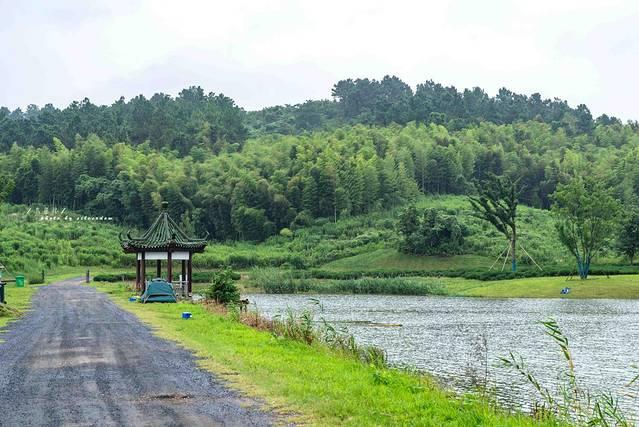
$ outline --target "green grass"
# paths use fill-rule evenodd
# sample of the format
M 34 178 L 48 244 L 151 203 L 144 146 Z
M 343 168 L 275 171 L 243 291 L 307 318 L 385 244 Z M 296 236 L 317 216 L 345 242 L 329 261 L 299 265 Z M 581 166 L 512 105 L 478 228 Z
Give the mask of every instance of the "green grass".
M 453 269 L 489 267 L 495 260 L 485 256 L 476 255 L 434 256 L 423 256 L 401 253 L 394 249 L 380 249 L 330 262 L 324 265 L 323 269 L 338 271 L 346 271 L 353 270 L 362 271 L 379 269 L 392 270 L 442 270 Z
M 585 280 L 574 278 L 568 280 L 564 277 L 549 277 L 517 279 L 489 282 L 459 279 L 453 279 L 445 284 L 449 295 L 503 298 L 519 297 L 524 298 L 568 298 L 585 299 L 589 298 L 634 299 L 639 298 L 639 275 L 619 275 L 610 277 L 600 276 L 592 276 Z M 560 290 L 565 287 L 571 288 L 571 292 L 566 295 L 560 294 Z
M 564 276 L 520 278 L 507 280 L 478 280 L 459 277 L 431 277 L 417 276 L 395 277 L 367 277 L 336 280 L 332 279 L 296 278 L 289 272 L 273 269 L 261 269 L 248 273 L 252 276 L 248 290 L 270 293 L 306 293 L 365 294 L 427 295 L 462 296 L 496 298 L 565 298 L 576 299 L 599 298 L 639 299 L 639 274 L 601 276 L 591 276 L 586 280 L 581 280 L 577 277 L 568 278 Z M 566 295 L 559 293 L 565 287 L 571 288 L 570 293 Z
M 194 352 L 200 359 L 202 367 L 226 379 L 235 388 L 264 400 L 268 406 L 286 414 L 296 414 L 285 420 L 315 425 L 413 425 L 436 426 L 444 425 L 467 426 L 475 425 L 496 426 L 551 425 L 537 422 L 521 414 L 507 414 L 470 395 L 458 397 L 442 390 L 427 377 L 396 370 L 368 366 L 321 346 L 311 346 L 286 339 L 275 338 L 269 333 L 257 330 L 205 310 L 202 306 L 186 303 L 145 305 L 126 302 L 128 294 L 123 287 L 112 284 L 97 284 L 98 289 L 112 294 L 116 302 L 153 327 L 158 336 L 175 341 Z M 193 312 L 193 319 L 186 321 L 179 318 L 182 311 Z
M 12 312 L 5 312 L 0 310 L 0 329 L 8 323 L 14 320 L 28 309 L 32 297 L 37 290 L 37 286 L 27 286 L 19 288 L 12 284 L 10 284 L 5 286 L 5 299 L 9 308 L 18 310 L 19 314 L 16 314 Z
M 268 293 L 279 294 L 303 293 L 338 294 L 375 294 L 398 295 L 446 295 L 447 291 L 444 284 L 449 278 L 414 278 L 408 277 L 386 278 L 367 277 L 358 279 L 334 280 L 299 279 L 269 280 L 269 278 L 256 280 L 252 283 L 259 285 L 258 290 Z

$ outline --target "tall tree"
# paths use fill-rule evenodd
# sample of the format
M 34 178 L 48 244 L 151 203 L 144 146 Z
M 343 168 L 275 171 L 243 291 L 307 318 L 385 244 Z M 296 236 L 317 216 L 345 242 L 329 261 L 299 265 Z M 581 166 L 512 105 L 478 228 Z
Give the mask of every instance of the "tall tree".
M 14 188 L 14 183 L 13 179 L 3 175 L 0 175 L 0 203 L 4 202 L 12 192 Z
M 586 279 L 588 276 L 592 258 L 603 249 L 613 235 L 617 226 L 617 220 L 620 210 L 620 205 L 612 195 L 611 191 L 603 186 L 600 180 L 590 176 L 574 178 L 566 184 L 560 184 L 555 193 L 553 211 L 557 217 L 556 228 L 560 240 L 575 258 L 580 279 Z
M 508 239 L 510 243 L 511 271 L 515 272 L 517 268 L 516 259 L 516 249 L 517 233 L 516 222 L 519 191 L 516 183 L 506 177 L 500 177 L 490 174 L 482 181 L 477 184 L 478 196 L 469 196 L 469 200 L 476 216 L 491 223 L 494 227 Z
M 639 250 L 639 211 L 635 208 L 625 217 L 620 229 L 617 242 L 617 247 L 622 254 L 627 257 L 631 265 L 632 265 L 635 256 Z

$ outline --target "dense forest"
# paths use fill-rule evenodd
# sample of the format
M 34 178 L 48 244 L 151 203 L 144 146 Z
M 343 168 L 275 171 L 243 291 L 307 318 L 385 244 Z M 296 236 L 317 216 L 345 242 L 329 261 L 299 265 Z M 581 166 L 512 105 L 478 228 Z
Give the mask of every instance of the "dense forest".
M 475 182 L 489 174 L 506 175 L 521 185 L 521 202 L 534 207 L 549 208 L 557 185 L 579 175 L 596 175 L 625 203 L 634 204 L 639 194 L 639 126 L 604 115 L 594 120 L 586 106 L 570 107 L 564 100 L 543 100 L 537 93 L 527 97 L 503 89 L 493 98 L 478 88 L 461 92 L 429 81 L 413 89 L 394 76 L 379 81 L 364 79 L 339 81 L 333 88 L 334 101 L 309 101 L 301 105 L 273 107 L 246 113 L 225 95 L 207 94 L 196 86 L 182 91 L 176 98 L 163 94 L 117 101 L 109 106 L 96 106 L 86 99 L 61 110 L 50 105 L 40 108 L 31 105 L 26 112 L 0 109 L 0 198 L 16 204 L 54 204 L 86 213 L 109 216 L 131 226 L 146 226 L 154 218 L 161 201 L 168 201 L 172 214 L 190 230 L 207 231 L 216 239 L 263 240 L 269 236 L 307 224 L 317 217 L 336 219 L 401 205 L 421 194 L 473 194 Z
M 384 126 L 392 123 L 405 124 L 412 121 L 445 125 L 451 131 L 457 130 L 486 121 L 497 124 L 508 124 L 532 120 L 549 124 L 555 130 L 562 127 L 569 136 L 591 132 L 596 125 L 622 124 L 617 118 L 603 115 L 594 120 L 587 106 L 582 104 L 572 109 L 565 100 L 556 99 L 543 99 L 539 92 L 528 96 L 515 93 L 505 88 L 500 89 L 496 96 L 491 97 L 483 90 L 477 87 L 460 92 L 453 86 L 447 87 L 429 80 L 417 86 L 414 92 L 411 87 L 396 77 L 385 76 L 381 81 L 365 79 L 349 79 L 338 82 L 332 89 L 333 100 L 308 101 L 297 105 L 276 106 L 248 113 L 247 122 L 252 134 L 270 133 L 297 134 L 312 130 L 327 129 L 347 124 L 362 124 Z M 637 129 L 637 123 L 632 123 L 633 127 Z

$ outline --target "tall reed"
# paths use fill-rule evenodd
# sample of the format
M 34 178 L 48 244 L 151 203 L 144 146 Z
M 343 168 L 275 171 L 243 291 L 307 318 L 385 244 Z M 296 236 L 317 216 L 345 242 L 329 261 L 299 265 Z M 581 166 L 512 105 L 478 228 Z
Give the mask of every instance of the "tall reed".
M 562 369 L 560 377 L 563 381 L 555 392 L 543 386 L 526 364 L 523 358 L 510 352 L 508 357 L 499 358 L 503 365 L 518 372 L 533 388 L 541 398 L 541 402 L 536 402 L 533 408 L 533 414 L 539 418 L 547 419 L 554 418 L 570 424 L 582 426 L 628 426 L 632 425 L 619 406 L 619 399 L 611 393 L 592 393 L 582 387 L 578 380 L 575 370 L 575 365 L 569 345 L 568 339 L 563 333 L 555 319 L 541 322 L 547 334 L 559 348 L 566 365 Z M 632 385 L 639 377 L 635 377 L 628 385 Z
M 387 367 L 387 357 L 384 350 L 375 346 L 365 346 L 357 344 L 353 335 L 345 329 L 337 329 L 322 317 L 316 320 L 316 312 L 322 313 L 323 308 L 317 299 L 309 299 L 312 307 L 307 307 L 300 312 L 288 308 L 283 315 L 274 316 L 270 321 L 261 319 L 258 313 L 249 313 L 241 318 L 244 323 L 262 329 L 268 329 L 275 337 L 281 337 L 304 343 L 308 345 L 322 345 L 348 356 L 355 358 L 363 363 L 381 367 Z

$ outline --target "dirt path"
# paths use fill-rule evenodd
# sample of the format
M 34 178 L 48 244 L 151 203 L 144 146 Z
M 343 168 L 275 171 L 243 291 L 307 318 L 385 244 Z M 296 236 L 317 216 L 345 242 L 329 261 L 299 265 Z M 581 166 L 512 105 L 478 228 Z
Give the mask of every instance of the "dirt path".
M 66 281 L 44 287 L 34 296 L 33 311 L 17 322 L 8 326 L 8 331 L 0 335 L 0 373 L 0 426 L 21 425 L 270 425 L 273 420 L 272 415 L 258 410 L 256 402 L 242 397 L 224 386 L 222 382 L 198 368 L 192 355 L 174 344 L 153 336 L 149 329 L 133 315 L 120 309 L 104 295 L 75 281 Z

